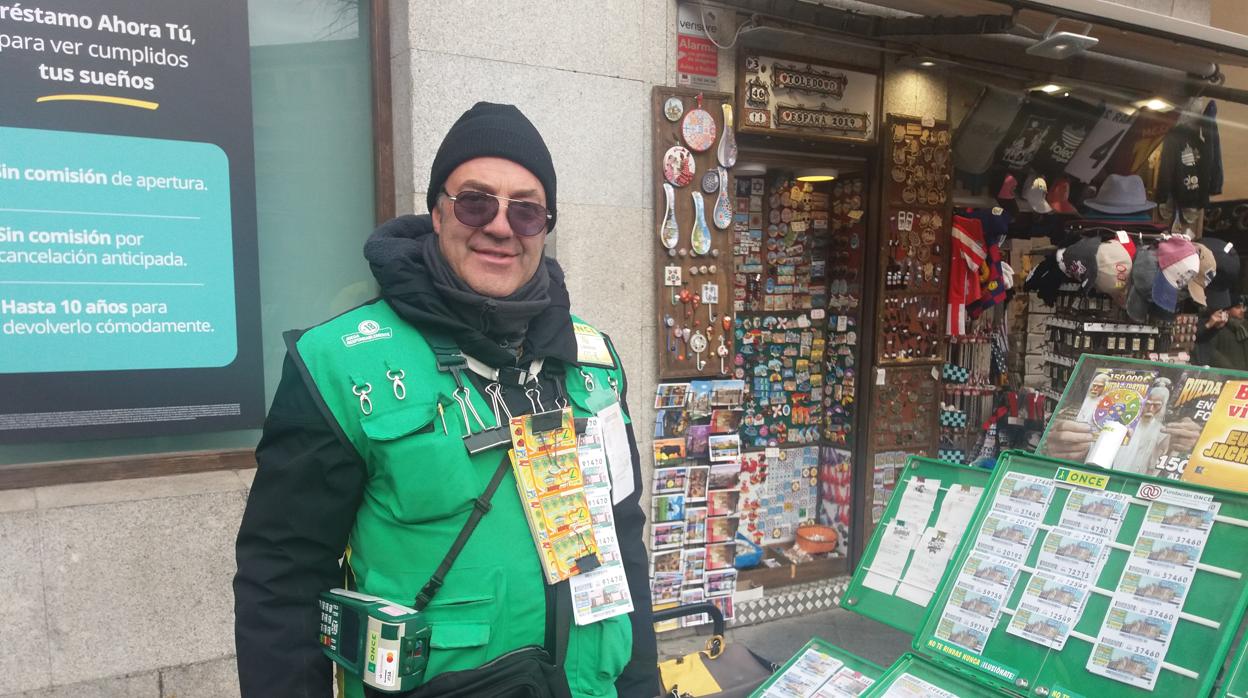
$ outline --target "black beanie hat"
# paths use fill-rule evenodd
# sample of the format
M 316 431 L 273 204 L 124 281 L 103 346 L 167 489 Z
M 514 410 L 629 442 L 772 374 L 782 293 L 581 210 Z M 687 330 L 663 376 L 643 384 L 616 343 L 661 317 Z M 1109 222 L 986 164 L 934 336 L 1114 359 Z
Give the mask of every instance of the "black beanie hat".
M 546 198 L 546 207 L 551 215 L 547 229 L 553 230 L 556 220 L 556 176 L 551 155 L 542 137 L 530 121 L 513 105 L 478 102 L 455 122 L 443 140 L 432 163 L 427 198 L 428 209 L 432 212 L 447 178 L 460 164 L 477 157 L 498 157 L 510 160 L 524 167 L 537 177 L 543 187 Z

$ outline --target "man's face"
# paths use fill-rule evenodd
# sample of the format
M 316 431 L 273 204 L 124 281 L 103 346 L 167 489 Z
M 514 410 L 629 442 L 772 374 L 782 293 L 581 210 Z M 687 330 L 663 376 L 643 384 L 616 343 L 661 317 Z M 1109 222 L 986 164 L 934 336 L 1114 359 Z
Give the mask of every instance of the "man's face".
M 1158 395 L 1152 395 L 1150 394 L 1144 405 L 1143 412 L 1143 417 L 1150 420 L 1158 416 L 1164 406 L 1164 400 Z
M 1242 320 L 1245 316 L 1245 306 L 1242 304 L 1237 304 L 1228 309 L 1228 313 L 1231 318 Z
M 488 297 L 505 297 L 515 292 L 533 276 L 542 260 L 546 232 L 527 237 L 514 233 L 506 217 L 508 202 L 500 200 L 498 212 L 492 221 L 479 228 L 467 227 L 456 218 L 453 209 L 454 203 L 443 195 L 432 213 L 434 229 L 439 238 L 439 247 L 454 272 L 475 291 Z M 468 190 L 546 205 L 544 189 L 535 175 L 517 163 L 502 158 L 486 157 L 467 161 L 458 166 L 445 181 L 444 189 L 452 196 Z

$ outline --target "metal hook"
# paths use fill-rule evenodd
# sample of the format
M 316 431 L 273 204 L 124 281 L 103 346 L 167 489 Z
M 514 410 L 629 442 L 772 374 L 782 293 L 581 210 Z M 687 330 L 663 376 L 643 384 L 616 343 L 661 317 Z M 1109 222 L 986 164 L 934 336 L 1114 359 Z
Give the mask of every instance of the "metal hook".
M 595 389 L 595 382 L 591 374 L 587 373 L 583 368 L 578 368 L 578 371 L 583 378 L 585 390 L 592 393 Z
M 353 394 L 359 398 L 359 404 L 361 412 L 365 415 L 370 415 L 373 411 L 373 404 L 368 396 L 372 389 L 372 385 L 364 382 L 363 386 L 353 385 L 352 390 Z
M 396 371 L 392 370 L 387 370 L 386 377 L 392 381 L 392 389 L 395 396 L 400 401 L 405 399 L 406 393 L 406 388 L 402 380 L 405 376 L 405 371 L 401 369 Z

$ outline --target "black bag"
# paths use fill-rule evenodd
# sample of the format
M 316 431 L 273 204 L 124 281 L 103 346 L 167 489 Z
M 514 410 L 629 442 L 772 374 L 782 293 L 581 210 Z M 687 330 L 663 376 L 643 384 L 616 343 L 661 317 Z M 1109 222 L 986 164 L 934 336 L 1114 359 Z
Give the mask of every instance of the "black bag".
M 562 667 L 555 665 L 545 648 L 531 646 L 513 650 L 475 669 L 443 673 L 413 691 L 401 694 L 380 693 L 366 686 L 365 697 L 370 698 L 386 698 L 392 696 L 403 698 L 572 698 Z

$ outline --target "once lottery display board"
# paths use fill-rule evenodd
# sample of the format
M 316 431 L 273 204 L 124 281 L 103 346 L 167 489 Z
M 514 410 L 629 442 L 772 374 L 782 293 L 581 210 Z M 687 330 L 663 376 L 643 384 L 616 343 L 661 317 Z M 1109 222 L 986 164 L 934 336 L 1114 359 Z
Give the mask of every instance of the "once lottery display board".
M 928 604 L 956 553 L 992 473 L 986 470 L 922 457 L 909 457 L 897 482 L 895 492 L 872 536 L 842 601 L 843 607 L 913 635 L 922 625 Z
M 1230 698 L 1248 698 L 1248 643 L 1241 642 L 1236 657 L 1229 670 L 1224 684 L 1218 695 Z
M 1076 464 L 1020 452 L 1008 452 L 1001 457 L 980 506 L 914 640 L 914 647 L 940 664 L 995 689 L 1026 695 L 1080 698 L 1108 695 L 1209 696 L 1248 604 L 1248 554 L 1248 495 Z
M 940 666 L 922 657 L 906 653 L 896 661 L 870 689 L 862 694 L 862 698 L 981 698 L 1001 696 L 999 692 Z
M 752 694 L 749 698 L 788 698 L 812 696 L 854 696 L 865 695 L 885 671 L 883 667 L 846 651 L 819 638 L 813 638 Z

